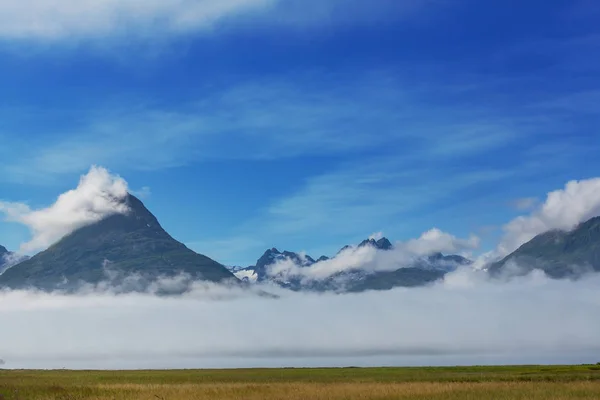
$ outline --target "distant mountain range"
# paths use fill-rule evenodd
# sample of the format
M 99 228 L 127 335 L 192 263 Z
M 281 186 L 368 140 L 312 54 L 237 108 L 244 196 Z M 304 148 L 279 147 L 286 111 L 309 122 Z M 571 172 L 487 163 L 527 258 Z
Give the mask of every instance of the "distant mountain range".
M 306 269 L 300 272 L 311 272 L 310 268 L 318 268 L 333 259 L 323 256 L 316 260 L 310 256 L 289 251 L 280 252 L 276 247 L 267 250 L 257 261 L 256 265 L 245 268 L 231 268 L 237 277 L 248 282 L 271 282 L 283 287 L 297 291 L 307 290 L 312 291 L 357 292 L 369 290 L 387 290 L 396 287 L 409 287 L 425 285 L 440 279 L 447 273 L 459 267 L 471 264 L 470 260 L 458 255 L 444 255 L 440 253 L 434 253 L 414 260 L 408 265 L 397 265 L 389 270 L 377 271 L 371 271 L 359 267 L 353 268 L 346 268 L 322 279 L 310 279 L 310 273 L 293 275 L 274 272 L 273 267 L 284 262 L 293 267 Z M 371 238 L 363 241 L 356 247 L 349 245 L 343 247 L 334 258 L 343 256 L 347 253 L 361 248 L 370 247 L 377 251 L 385 252 L 395 250 L 392 244 L 386 237 L 376 240 Z
M 115 214 L 96 223 L 79 229 L 67 236 L 43 252 L 6 270 L 0 277 L 0 286 L 15 289 L 35 288 L 43 290 L 68 290 L 75 289 L 83 283 L 96 284 L 104 281 L 117 286 L 123 284 L 125 277 L 129 286 L 123 290 L 143 290 L 152 282 L 162 277 L 169 278 L 184 274 L 191 280 L 199 280 L 220 283 L 231 281 L 239 282 L 229 270 L 217 262 L 203 255 L 197 254 L 170 236 L 161 226 L 157 220 L 136 197 L 129 195 L 123 200 L 131 210 L 126 214 Z
M 322 256 L 317 259 L 305 254 L 271 248 L 260 257 L 254 266 L 229 269 L 216 261 L 191 250 L 168 234 L 141 201 L 129 194 L 124 200 L 129 209 L 129 213 L 112 215 L 96 223 L 76 230 L 46 250 L 30 258 L 20 257 L 0 245 L 0 288 L 24 289 L 33 288 L 49 291 L 58 290 L 74 290 L 84 283 L 95 285 L 101 283 L 128 291 L 146 290 L 150 284 L 162 278 L 183 278 L 184 285 L 166 289 L 168 293 L 182 293 L 190 282 L 198 281 L 244 285 L 251 283 L 271 283 L 296 291 L 308 291 L 359 292 L 369 290 L 387 290 L 397 287 L 410 287 L 426 285 L 441 279 L 449 272 L 473 262 L 461 256 L 435 253 L 398 262 L 393 256 L 394 246 L 387 238 L 363 240 L 358 246 L 344 246 L 334 257 Z M 539 268 L 552 278 L 576 278 L 588 272 L 600 272 L 600 216 L 581 224 L 571 231 L 552 231 L 540 234 L 503 259 L 486 267 L 492 277 L 527 273 Z M 343 264 L 361 249 L 370 248 L 387 263 L 385 271 L 377 265 L 367 268 Z M 333 272 L 315 278 L 315 272 L 331 265 L 336 262 Z

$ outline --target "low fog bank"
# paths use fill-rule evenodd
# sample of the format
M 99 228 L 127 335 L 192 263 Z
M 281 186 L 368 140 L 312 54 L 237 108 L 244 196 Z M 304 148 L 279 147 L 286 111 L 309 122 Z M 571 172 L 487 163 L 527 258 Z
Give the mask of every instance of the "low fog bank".
M 460 268 L 438 284 L 428 287 L 344 295 L 295 293 L 277 290 L 278 299 L 259 297 L 256 292 L 208 285 L 198 285 L 182 297 L 159 297 L 152 294 L 116 294 L 101 288 L 86 288 L 74 295 L 52 294 L 29 291 L 0 291 L 0 358 L 6 361 L 5 368 L 169 368 L 320 366 L 429 365 L 532 363 L 588 363 L 600 361 L 600 290 L 600 275 L 592 275 L 577 281 L 552 281 L 538 271 L 527 276 L 504 281 L 490 281 L 484 272 Z

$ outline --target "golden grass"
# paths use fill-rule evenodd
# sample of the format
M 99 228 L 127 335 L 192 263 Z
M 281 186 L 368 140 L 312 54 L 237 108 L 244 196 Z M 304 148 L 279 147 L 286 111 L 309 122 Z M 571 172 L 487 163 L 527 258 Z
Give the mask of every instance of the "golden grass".
M 591 382 L 563 383 L 499 382 L 475 383 L 437 383 L 424 382 L 418 383 L 373 384 L 363 383 L 312 384 L 308 383 L 294 384 L 263 384 L 179 385 L 175 386 L 165 385 L 121 385 L 116 387 L 109 385 L 102 387 L 106 394 L 102 396 L 89 398 L 96 400 L 120 399 L 127 400 L 137 400 L 157 398 L 185 400 L 207 400 L 211 399 L 240 400 L 286 399 L 291 400 L 340 400 L 351 399 L 362 400 L 413 399 L 451 400 L 456 399 L 552 399 L 556 400 L 579 399 L 600 399 L 600 383 Z
M 264 370 L 208 371 L 0 371 L 0 394 L 7 400 L 212 400 L 269 400 L 273 399 L 306 400 L 377 400 L 410 399 L 453 400 L 463 399 L 482 400 L 506 400 L 510 399 L 541 400 L 600 399 L 600 369 L 590 366 L 562 367 L 532 367 L 413 368 L 345 369 Z

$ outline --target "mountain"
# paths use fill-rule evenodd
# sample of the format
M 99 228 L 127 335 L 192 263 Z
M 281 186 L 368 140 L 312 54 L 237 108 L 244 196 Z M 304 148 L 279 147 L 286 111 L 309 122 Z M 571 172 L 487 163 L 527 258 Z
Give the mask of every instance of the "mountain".
M 19 288 L 35 287 L 43 290 L 74 289 L 82 282 L 94 284 L 108 280 L 120 284 L 126 277 L 135 277 L 132 290 L 142 289 L 160 277 L 174 277 L 183 273 L 189 275 L 190 279 L 216 282 L 237 281 L 233 274 L 220 264 L 205 256 L 196 253 L 171 237 L 161 226 L 157 220 L 136 196 L 128 195 L 124 200 L 131 211 L 126 214 L 114 214 L 94 224 L 78 229 L 38 255 L 9 269 L 0 276 L 0 287 Z
M 474 262 L 466 258 L 459 255 L 444 255 L 438 252 L 439 253 L 434 253 L 421 260 L 416 266 L 422 269 L 437 270 L 449 272 L 454 271 L 457 267 L 470 265 Z
M 357 268 L 336 273 L 324 279 L 311 279 L 302 274 L 290 275 L 285 268 L 286 272 L 275 275 L 269 274 L 269 268 L 277 263 L 290 262 L 293 267 L 308 268 L 330 260 L 326 255 L 321 257 L 316 261 L 310 257 L 287 251 L 281 252 L 275 248 L 266 251 L 258 260 L 255 267 L 239 268 L 232 269 L 238 278 L 247 282 L 271 282 L 285 288 L 297 291 L 311 291 L 358 292 L 368 290 L 387 290 L 397 287 L 408 287 L 426 285 L 442 278 L 446 273 L 454 270 L 460 266 L 469 265 L 471 261 L 457 255 L 445 255 L 437 253 L 417 259 L 410 265 L 400 267 L 396 270 L 388 271 L 367 271 Z M 393 250 L 393 245 L 386 237 L 378 240 L 370 238 L 361 242 L 357 248 L 372 247 L 378 251 L 388 251 Z M 346 250 L 355 248 L 351 246 L 346 246 L 338 252 L 336 257 Z
M 260 282 L 268 280 L 268 267 L 282 261 L 289 260 L 300 266 L 311 266 L 317 262 L 310 256 L 302 256 L 297 253 L 288 251 L 280 252 L 276 247 L 268 250 L 258 259 L 255 267 L 249 267 L 243 270 L 246 271 L 253 269 L 256 276 L 256 280 Z
M 416 287 L 430 284 L 443 278 L 446 272 L 439 269 L 424 269 L 417 267 L 399 268 L 394 271 L 381 271 L 374 273 L 365 275 L 357 279 L 351 280 L 345 284 L 345 291 L 350 292 L 361 292 L 371 290 L 390 290 L 397 287 Z
M 392 243 L 385 237 L 378 240 L 376 240 L 372 238 L 365 240 L 359 244 L 358 248 L 359 247 L 371 246 L 381 250 L 389 250 L 393 249 Z
M 512 274 L 525 274 L 535 269 L 543 270 L 549 276 L 553 278 L 575 278 L 586 272 L 600 272 L 600 217 L 595 217 L 579 225 L 571 232 L 555 230 L 540 234 L 500 261 L 491 265 L 487 270 L 493 275 L 499 275 L 505 272 Z

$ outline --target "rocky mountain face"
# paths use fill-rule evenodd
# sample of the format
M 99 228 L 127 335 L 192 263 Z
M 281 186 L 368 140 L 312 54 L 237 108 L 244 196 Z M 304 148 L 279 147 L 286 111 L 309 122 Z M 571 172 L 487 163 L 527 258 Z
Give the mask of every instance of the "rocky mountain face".
M 295 276 L 288 273 L 278 273 L 272 269 L 277 265 L 290 265 L 294 268 L 302 269 L 307 268 L 302 272 L 310 272 L 312 268 L 319 268 L 332 259 L 326 256 L 321 257 L 315 261 L 312 257 L 288 251 L 281 252 L 274 248 L 266 251 L 258 260 L 255 266 L 235 269 L 235 274 L 239 278 L 248 282 L 270 282 L 295 291 L 313 291 L 358 292 L 370 290 L 387 290 L 397 287 L 408 287 L 426 285 L 442 278 L 447 273 L 461 266 L 469 265 L 471 261 L 457 255 L 444 255 L 440 253 L 436 253 L 417 259 L 410 265 L 404 265 L 394 270 L 388 271 L 377 271 L 352 268 L 333 274 L 322 279 L 311 279 L 301 273 Z M 385 252 L 394 250 L 392 243 L 386 238 L 376 240 L 371 238 L 363 241 L 356 247 L 348 245 L 343 247 L 334 258 L 341 257 L 358 248 L 371 247 L 377 251 Z
M 360 243 L 358 247 L 361 248 L 359 247 L 371 246 L 381 250 L 391 250 L 393 247 L 392 243 L 386 238 L 385 237 L 378 240 L 376 240 L 372 238 L 367 239 Z M 346 246 L 345 248 L 352 247 L 350 246 Z
M 505 274 L 526 274 L 535 269 L 543 270 L 551 278 L 576 278 L 588 272 L 600 272 L 600 217 L 595 217 L 581 224 L 570 232 L 555 230 L 540 234 L 500 261 L 491 265 L 488 270 L 494 276 Z
M 110 216 L 96 223 L 77 230 L 64 238 L 45 251 L 5 271 L 0 277 L 0 287 L 17 289 L 24 288 L 34 288 L 50 291 L 59 289 L 64 290 L 74 289 L 83 283 L 95 284 L 106 282 L 121 285 L 125 280 L 132 286 L 125 290 L 142 290 L 150 283 L 160 278 L 171 278 L 184 275 L 191 280 L 198 280 L 221 283 L 226 282 L 239 282 L 231 272 L 219 263 L 203 255 L 197 254 L 170 236 L 161 226 L 157 220 L 136 197 L 130 195 L 125 199 L 130 211 L 126 214 L 118 214 Z

